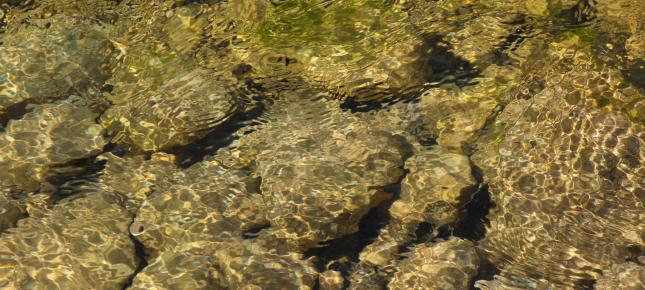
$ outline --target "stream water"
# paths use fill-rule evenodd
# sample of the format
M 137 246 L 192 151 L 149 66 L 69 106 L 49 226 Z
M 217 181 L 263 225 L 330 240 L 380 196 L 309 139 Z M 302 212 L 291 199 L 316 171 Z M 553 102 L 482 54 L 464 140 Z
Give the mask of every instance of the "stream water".
M 0 289 L 645 289 L 645 128 L 645 0 L 73 0 L 0 0 Z

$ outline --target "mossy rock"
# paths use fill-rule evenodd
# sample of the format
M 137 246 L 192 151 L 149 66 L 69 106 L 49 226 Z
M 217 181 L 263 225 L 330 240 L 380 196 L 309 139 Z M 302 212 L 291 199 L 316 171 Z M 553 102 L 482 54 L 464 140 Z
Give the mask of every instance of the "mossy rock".
M 309 83 L 330 91 L 343 98 L 349 97 L 362 101 L 382 100 L 385 96 L 400 95 L 423 85 L 426 81 L 425 77 L 427 62 L 427 44 L 422 37 L 407 20 L 408 15 L 395 5 L 373 0 L 330 1 L 306 0 L 293 0 L 268 9 L 253 28 L 243 28 L 240 38 L 247 41 L 236 47 L 236 53 L 242 59 L 250 64 L 261 74 L 281 77 L 300 77 Z

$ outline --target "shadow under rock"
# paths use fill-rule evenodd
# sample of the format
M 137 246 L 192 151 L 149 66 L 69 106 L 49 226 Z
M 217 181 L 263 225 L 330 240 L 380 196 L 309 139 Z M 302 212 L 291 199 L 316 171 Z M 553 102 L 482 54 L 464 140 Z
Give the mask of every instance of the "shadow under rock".
M 181 168 L 187 168 L 196 163 L 201 161 L 207 156 L 214 153 L 219 149 L 228 146 L 234 141 L 239 138 L 238 130 L 249 125 L 251 121 L 262 115 L 268 105 L 268 101 L 260 95 L 264 90 L 261 85 L 249 81 L 247 84 L 247 91 L 240 91 L 241 94 L 249 93 L 246 98 L 253 94 L 251 102 L 256 106 L 250 110 L 237 113 L 228 120 L 221 124 L 213 131 L 209 133 L 204 137 L 189 144 L 181 146 L 177 146 L 164 151 L 175 155 L 177 165 Z
M 494 203 L 492 202 L 490 193 L 488 190 L 488 185 L 483 185 L 475 194 L 471 200 L 463 209 L 463 217 L 457 224 L 453 232 L 454 236 L 473 241 L 478 241 L 485 237 L 486 231 L 486 227 L 490 222 L 488 218 L 486 217 L 490 210 L 490 209 L 494 207 Z
M 597 10 L 596 5 L 598 0 L 579 0 L 575 5 L 568 9 L 564 9 L 557 15 L 557 19 L 561 21 L 564 26 L 571 27 L 577 27 L 589 25 L 596 18 Z
M 364 248 L 376 239 L 381 232 L 390 221 L 389 208 L 397 198 L 393 197 L 372 208 L 367 214 L 363 216 L 359 223 L 359 231 L 327 242 L 325 246 L 311 249 L 304 253 L 306 258 L 317 256 L 317 267 L 320 272 L 327 270 L 327 266 L 330 262 L 337 261 L 338 263 L 333 264 L 330 268 L 339 272 L 346 278 L 353 269 L 352 264 L 357 263 L 359 255 Z M 400 184 L 398 183 L 385 187 L 383 190 L 396 196 L 400 190 Z
M 466 60 L 456 55 L 451 51 L 452 47 L 449 43 L 443 40 L 444 35 L 438 34 L 427 34 L 422 36 L 424 44 L 417 48 L 417 53 L 422 56 L 417 62 L 420 69 L 424 84 L 424 86 L 401 91 L 402 90 L 386 90 L 380 93 L 385 97 L 363 99 L 377 99 L 380 101 L 360 102 L 353 98 L 347 98 L 341 105 L 341 109 L 353 112 L 365 112 L 385 108 L 401 101 L 406 102 L 416 101 L 424 90 L 429 88 L 436 87 L 447 84 L 453 84 L 460 88 L 476 84 L 473 79 L 480 75 L 480 71 L 472 64 Z
M 127 282 L 122 289 L 128 289 L 132 284 L 135 278 L 148 264 L 147 257 L 145 252 L 145 248 L 143 244 L 133 236 L 131 232 L 128 233 L 130 240 L 134 243 L 135 249 L 135 255 L 138 261 L 137 266 L 135 270 L 129 278 Z M 130 224 L 134 223 L 135 217 L 133 217 L 133 222 Z
M 628 69 L 625 71 L 625 75 L 630 82 L 635 86 L 645 91 L 645 59 L 637 59 L 630 64 Z
M 22 118 L 26 114 L 32 111 L 32 108 L 27 107 L 32 103 L 28 100 L 10 106 L 5 109 L 5 113 L 0 115 L 0 132 L 4 130 L 8 124 L 10 120 L 18 120 Z

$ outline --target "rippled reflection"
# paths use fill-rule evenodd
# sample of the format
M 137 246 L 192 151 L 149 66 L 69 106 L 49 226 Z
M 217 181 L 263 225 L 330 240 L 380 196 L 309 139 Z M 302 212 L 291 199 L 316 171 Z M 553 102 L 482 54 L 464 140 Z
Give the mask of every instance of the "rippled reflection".
M 645 148 L 645 2 L 628 0 L 275 0 L 123 1 L 0 0 L 0 289 L 642 289 L 645 285 L 644 250 Z

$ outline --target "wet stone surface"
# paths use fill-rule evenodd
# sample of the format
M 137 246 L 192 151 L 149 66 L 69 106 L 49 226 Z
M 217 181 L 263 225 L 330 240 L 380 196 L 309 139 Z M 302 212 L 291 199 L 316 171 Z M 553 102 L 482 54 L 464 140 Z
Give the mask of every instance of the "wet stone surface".
M 72 96 L 68 99 L 50 104 L 37 105 L 32 107 L 32 111 L 24 115 L 21 119 L 9 121 L 4 131 L 0 135 L 0 146 L 3 150 L 0 154 L 0 165 L 4 169 L 0 174 L 0 184 L 4 187 L 13 187 L 27 191 L 34 191 L 40 188 L 40 183 L 46 181 L 48 177 L 77 169 L 73 161 L 90 157 L 100 152 L 107 142 L 103 136 L 103 130 L 101 126 L 96 124 L 95 119 L 98 115 L 84 105 L 81 98 Z
M 115 194 L 96 191 L 69 198 L 61 201 L 50 209 L 44 208 L 37 212 L 31 212 L 30 217 L 19 221 L 17 227 L 6 232 L 0 239 L 0 287 L 10 289 L 30 288 L 35 289 L 86 289 L 91 288 L 116 289 L 124 286 L 136 266 L 134 247 L 127 235 L 127 228 L 130 218 L 125 208 L 118 204 Z
M 5 35 L 2 39 L 3 44 L 0 48 L 0 114 L 10 114 L 25 104 L 33 103 L 37 104 L 61 98 L 71 91 L 93 100 L 100 87 L 110 75 L 110 67 L 109 62 L 113 49 L 111 44 L 99 27 L 79 21 L 73 21 L 59 16 L 51 20 L 49 28 L 45 29 L 29 26 Z
M 518 278 L 533 272 L 531 279 L 545 279 L 559 285 L 573 286 L 583 281 L 599 278 L 599 272 L 629 257 L 628 248 L 642 243 L 642 184 L 643 132 L 641 124 L 629 121 L 629 116 L 618 107 L 604 105 L 618 99 L 638 98 L 640 93 L 627 85 L 620 85 L 621 78 L 605 78 L 612 72 L 597 68 L 571 72 L 565 75 L 548 75 L 544 77 L 545 86 L 528 101 L 520 99 L 509 104 L 506 109 L 519 114 L 504 116 L 513 118 L 513 126 L 508 128 L 499 145 L 496 168 L 497 174 L 492 176 L 491 191 L 498 206 L 491 220 L 492 224 L 482 246 L 502 265 L 502 274 Z M 578 51 L 572 62 L 563 66 L 593 66 L 583 52 Z M 552 52 L 556 55 L 574 53 L 573 49 L 554 46 Z M 603 87 L 617 87 L 609 91 L 599 90 Z M 564 263 L 567 267 L 556 267 Z
M 440 241 L 433 245 L 423 244 L 418 245 L 410 251 L 409 257 L 401 262 L 399 269 L 392 280 L 388 285 L 388 289 L 464 289 L 468 287 L 469 281 L 476 275 L 479 264 L 479 260 L 473 244 L 469 241 L 457 239 L 452 239 L 445 241 Z

